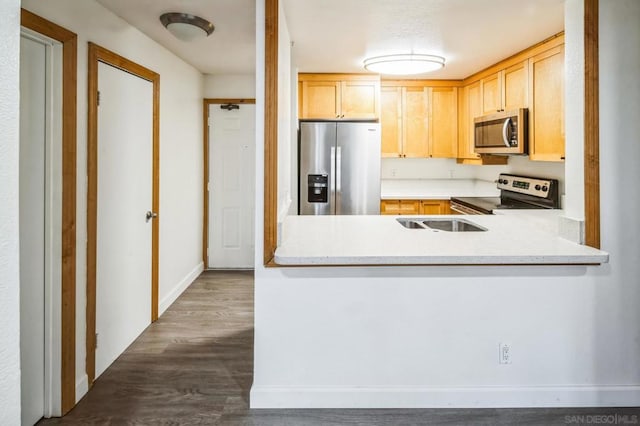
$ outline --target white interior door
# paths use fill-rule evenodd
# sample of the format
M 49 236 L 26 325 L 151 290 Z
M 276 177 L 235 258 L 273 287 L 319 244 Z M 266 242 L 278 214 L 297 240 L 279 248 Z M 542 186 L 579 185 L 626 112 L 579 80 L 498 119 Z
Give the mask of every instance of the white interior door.
M 145 214 L 152 209 L 153 96 L 153 83 L 99 62 L 98 73 L 98 88 L 100 95 L 98 111 L 98 157 L 96 295 L 96 331 L 98 335 L 95 362 L 96 379 L 132 343 L 151 322 L 152 254 L 152 222 L 146 219 Z
M 21 354 L 21 387 L 22 425 L 32 425 L 44 416 L 45 370 L 45 252 L 46 136 L 47 46 L 33 39 L 21 36 L 20 88 L 21 92 L 20 115 L 20 198 L 20 308 Z
M 209 163 L 210 168 L 209 181 L 209 234 L 208 267 L 213 268 L 253 268 L 254 264 L 255 158 L 255 105 L 241 104 L 239 109 L 229 110 L 221 109 L 220 105 L 212 104 L 209 108 L 209 150 L 210 154 Z

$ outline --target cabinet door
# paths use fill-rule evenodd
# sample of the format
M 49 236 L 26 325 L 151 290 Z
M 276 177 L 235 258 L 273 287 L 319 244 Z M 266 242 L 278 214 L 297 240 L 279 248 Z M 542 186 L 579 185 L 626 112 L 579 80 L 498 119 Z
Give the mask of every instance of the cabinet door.
M 400 200 L 381 200 L 380 211 L 381 215 L 400 215 Z
M 520 108 L 526 108 L 529 106 L 528 97 L 528 60 L 508 68 L 503 71 L 503 109 L 510 110 Z
M 548 51 L 542 53 L 530 59 L 529 71 L 530 75 L 530 88 L 531 100 L 529 146 L 530 160 L 549 161 L 563 161 L 565 153 L 564 118 L 564 46 L 559 46 Z
M 381 144 L 382 157 L 400 157 L 402 154 L 402 91 L 400 87 L 383 87 L 381 90 L 381 136 L 382 140 Z
M 420 214 L 420 200 L 381 200 L 381 206 L 380 211 L 382 215 L 416 215 Z
M 400 215 L 416 215 L 420 214 L 420 200 L 400 200 L 399 204 L 400 210 Z
M 420 214 L 431 215 L 445 215 L 450 214 L 450 207 L 449 209 L 450 202 L 447 200 L 422 200 L 421 205 Z
M 403 157 L 428 157 L 428 89 L 423 87 L 406 87 L 402 88 L 403 94 L 402 111 L 403 109 Z
M 501 84 L 502 76 L 500 72 L 498 72 L 481 80 L 482 94 L 482 111 L 481 115 L 495 113 L 502 109 L 502 89 L 501 91 L 502 83 Z
M 430 89 L 430 120 L 429 124 L 430 132 L 430 153 L 431 157 L 444 158 L 455 158 L 457 155 L 457 132 L 458 120 L 457 113 L 458 89 L 454 87 L 435 87 Z
M 481 83 L 478 81 L 464 88 L 465 93 L 464 97 L 466 101 L 464 107 L 465 115 L 461 124 L 464 128 L 464 139 L 460 141 L 459 150 L 459 158 L 466 159 L 479 159 L 480 155 L 474 152 L 474 118 L 482 115 L 482 102 Z
M 341 102 L 341 109 L 340 118 L 369 119 L 374 119 L 379 118 L 379 101 L 380 85 L 378 81 L 369 81 L 355 80 L 353 81 L 345 81 L 341 82 L 342 95 Z
M 340 82 L 334 81 L 302 81 L 302 109 L 300 118 L 311 119 L 332 119 L 339 118 L 340 114 L 341 91 Z

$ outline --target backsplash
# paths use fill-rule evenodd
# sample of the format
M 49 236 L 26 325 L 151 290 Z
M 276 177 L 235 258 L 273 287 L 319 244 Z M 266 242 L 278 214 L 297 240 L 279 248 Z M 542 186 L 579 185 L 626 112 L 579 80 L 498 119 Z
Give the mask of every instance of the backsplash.
M 509 173 L 558 179 L 560 194 L 564 194 L 565 168 L 564 163 L 531 161 L 525 156 L 510 156 L 508 165 L 488 165 L 482 166 L 457 164 L 455 159 L 400 158 L 383 158 L 381 164 L 381 179 L 476 179 L 488 181 L 494 181 L 500 173 Z

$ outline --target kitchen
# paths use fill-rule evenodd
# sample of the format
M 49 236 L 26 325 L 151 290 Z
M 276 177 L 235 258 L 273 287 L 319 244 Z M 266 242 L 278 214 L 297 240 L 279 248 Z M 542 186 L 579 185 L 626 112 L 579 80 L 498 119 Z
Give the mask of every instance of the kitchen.
M 292 76 L 297 75 L 297 93 L 291 99 L 300 120 L 299 153 L 291 144 L 291 158 L 300 157 L 292 173 L 290 213 L 305 215 L 410 215 L 417 219 L 399 224 L 421 230 L 419 215 L 494 214 L 532 218 L 529 222 L 552 232 L 545 239 L 552 241 L 559 235 L 576 243 L 583 243 L 582 223 L 567 216 L 561 207 L 565 204 L 565 122 L 563 2 L 545 2 L 520 5 L 489 2 L 478 6 L 489 18 L 477 29 L 482 33 L 509 17 L 514 40 L 507 46 L 490 37 L 469 43 L 474 30 L 446 31 L 456 19 L 459 6 L 451 3 L 441 9 L 425 7 L 394 15 L 392 20 L 384 14 L 365 14 L 366 24 L 393 35 L 405 31 L 392 42 L 370 31 L 361 36 L 340 49 L 335 41 L 344 40 L 347 32 L 341 23 L 357 19 L 358 8 L 340 12 L 342 16 L 330 36 L 316 35 L 308 17 L 322 14 L 311 6 L 285 4 L 285 13 L 293 16 Z M 317 243 L 311 237 L 315 224 L 348 220 L 347 229 L 353 229 L 353 218 L 338 219 L 293 217 L 283 218 L 281 205 L 279 217 L 281 234 L 274 262 L 285 265 L 319 264 L 352 264 L 354 256 L 365 264 L 403 264 L 417 260 L 423 248 L 413 253 L 389 249 L 384 242 L 394 238 L 394 230 L 374 237 L 362 256 L 340 238 L 347 230 L 336 229 L 335 234 L 317 230 L 322 237 Z M 411 12 L 431 19 L 431 29 L 408 25 Z M 444 259 L 425 252 L 426 258 L 416 263 L 443 263 Z M 505 241 L 484 241 L 484 246 L 506 247 Z M 448 260 L 454 263 L 477 263 L 470 257 Z M 592 263 L 596 257 L 574 258 L 575 263 Z M 402 50 L 409 44 L 417 53 L 412 57 Z M 514 236 L 515 241 L 531 239 L 526 232 Z M 387 220 L 377 218 L 373 228 L 379 230 Z M 407 71 L 407 67 L 420 65 L 433 69 Z M 494 231 L 484 235 L 465 236 L 465 240 L 486 237 Z M 507 260 L 494 258 L 490 261 L 503 265 Z M 547 262 L 536 255 L 530 262 Z M 549 263 L 563 263 L 559 258 L 548 259 Z M 286 199 L 280 186 L 278 200 Z M 530 25 L 544 19 L 545 26 Z M 372 251 L 376 241 L 381 242 L 378 250 Z M 607 260 L 604 252 L 596 263 Z M 455 220 L 447 222 L 450 229 L 455 226 Z M 515 18 L 524 7 L 527 13 Z M 445 56 L 457 58 L 448 63 Z M 452 254 L 463 252 L 453 247 Z M 333 51 L 331 62 L 326 54 Z M 598 254 L 585 248 L 584 253 Z M 340 250 L 347 250 L 340 260 Z M 451 46 L 447 53 L 442 46 Z
M 272 111 L 276 104 L 269 96 L 274 90 L 269 76 L 274 74 L 273 62 L 267 61 L 266 76 L 258 67 L 257 92 L 266 91 L 264 126 L 265 137 L 258 131 L 259 149 L 265 145 L 265 157 L 258 157 L 258 173 L 265 171 L 265 195 L 258 194 L 257 206 L 265 202 L 265 215 L 257 218 L 256 233 L 266 232 L 263 246 L 258 239 L 257 256 L 264 255 L 264 266 L 256 261 L 256 365 L 251 396 L 251 407 L 476 407 L 637 405 L 638 345 L 625 343 L 624 333 L 637 334 L 637 315 L 620 312 L 620 316 L 610 317 L 603 306 L 623 308 L 629 299 L 638 300 L 637 290 L 624 286 L 625 276 L 637 270 L 626 251 L 638 252 L 631 240 L 614 238 L 616 226 L 610 219 L 630 216 L 613 208 L 615 193 L 603 191 L 602 208 L 603 247 L 613 258 L 599 266 L 553 265 L 551 259 L 528 265 L 515 265 L 508 252 L 535 247 L 539 240 L 511 238 L 519 225 L 502 229 L 503 246 L 465 244 L 458 239 L 457 247 L 467 251 L 458 256 L 444 244 L 443 233 L 404 228 L 391 216 L 285 216 L 288 209 L 281 184 L 276 188 L 274 181 L 286 182 L 287 167 L 275 168 Z M 582 235 L 571 218 L 582 221 L 592 193 L 584 190 L 595 175 L 583 173 L 584 148 L 590 135 L 583 109 L 585 96 L 584 61 L 585 2 L 569 0 L 561 3 L 564 11 L 565 66 L 572 78 L 565 80 L 566 123 L 565 167 L 555 168 L 555 163 L 540 162 L 540 171 L 513 170 L 514 174 L 564 180 L 563 217 L 560 221 L 572 229 L 571 236 Z M 616 131 L 615 114 L 622 114 L 623 91 L 615 91 L 616 100 L 611 98 L 615 77 L 629 83 L 629 75 L 613 70 L 603 58 L 631 65 L 615 46 L 625 36 L 612 34 L 625 28 L 608 2 L 601 2 L 601 101 L 611 109 L 601 111 L 601 128 L 619 136 L 629 133 Z M 495 181 L 506 166 L 467 166 L 456 164 L 456 160 L 397 158 L 381 176 L 425 179 L 459 177 Z M 614 141 L 607 137 L 612 144 L 603 151 L 601 178 L 603 185 L 631 178 L 633 166 L 626 160 L 622 169 L 614 166 Z M 280 78 L 278 124 L 295 122 L 297 78 L 290 87 Z M 402 244 L 411 238 L 423 253 L 438 255 L 443 246 L 448 257 L 434 266 L 427 266 L 429 254 L 400 267 L 401 258 L 416 253 Z M 281 52 L 290 46 L 289 29 L 294 25 L 286 11 L 280 9 L 278 39 Z M 282 128 L 278 130 L 279 165 L 293 163 L 294 156 Z M 266 51 L 259 50 L 258 58 L 273 58 L 273 33 L 259 27 L 257 43 L 267 40 Z M 629 362 L 623 367 L 616 362 L 604 364 L 608 345 L 617 345 Z M 505 343 L 521 360 L 506 366 L 498 361 L 498 349 Z M 549 222 L 532 218 L 522 220 L 530 234 L 548 235 L 540 224 Z M 268 2 L 265 9 L 259 8 L 257 23 L 267 16 L 267 29 L 279 10 Z M 492 257 L 483 265 L 469 265 L 473 251 L 490 250 Z M 471 222 L 489 228 L 501 215 L 472 216 Z M 302 265 L 280 268 L 272 261 L 274 253 Z M 420 163 L 413 166 L 412 162 L 432 161 L 443 173 L 429 174 Z M 510 52 L 512 54 L 545 39 L 546 35 Z M 457 233 L 471 241 L 480 232 Z M 509 265 L 495 266 L 500 252 Z M 607 261 L 607 254 L 597 251 L 598 263 Z M 556 236 L 556 241 L 591 250 Z M 312 33 L 312 19 L 300 23 Z M 281 244 L 277 246 L 276 229 L 282 230 Z M 373 266 L 375 260 L 386 260 L 385 267 Z M 315 10 L 315 18 L 331 13 Z M 498 64 L 508 54 L 485 65 Z M 450 232 L 449 240 L 462 237 Z M 485 172 L 466 172 L 468 167 Z M 515 160 L 516 166 L 529 161 Z M 400 176 L 406 163 L 408 172 Z M 280 70 L 292 63 L 285 61 Z

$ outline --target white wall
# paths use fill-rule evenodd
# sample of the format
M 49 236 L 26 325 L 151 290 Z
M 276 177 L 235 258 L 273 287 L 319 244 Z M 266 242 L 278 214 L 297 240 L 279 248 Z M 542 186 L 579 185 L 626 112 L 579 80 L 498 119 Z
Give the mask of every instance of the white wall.
M 264 268 L 256 255 L 254 381 L 251 393 L 251 407 L 520 406 L 640 406 L 640 298 L 640 246 L 634 233 L 625 226 L 640 215 L 640 195 L 626 184 L 616 191 L 617 182 L 639 182 L 640 135 L 640 87 L 636 78 L 640 69 L 640 3 L 635 0 L 600 1 L 601 101 L 601 152 L 602 188 L 602 248 L 610 253 L 610 263 L 599 267 L 444 267 Z M 256 200 L 256 253 L 262 253 L 262 216 L 263 194 L 259 190 Z M 513 365 L 498 365 L 498 342 L 512 343 Z M 264 46 L 264 4 L 257 2 L 257 46 Z M 261 98 L 258 107 L 257 135 L 259 148 L 263 143 L 262 133 L 264 105 Z M 262 188 L 262 149 L 257 150 L 257 188 Z M 257 67 L 260 71 L 265 52 L 258 47 Z M 258 71 L 258 94 L 264 89 L 264 75 Z M 569 143 L 583 144 L 574 138 Z M 567 5 L 567 13 L 576 13 Z
M 584 138 L 584 0 L 566 0 L 565 5 L 565 101 L 566 175 L 567 193 L 565 211 L 566 216 L 580 221 L 584 221 L 584 152 L 582 142 Z
M 282 1 L 279 5 L 278 52 L 278 221 L 282 222 L 289 212 L 292 202 L 292 181 L 298 176 L 293 174 L 291 167 L 291 158 L 293 150 L 293 144 L 298 141 L 292 138 L 291 130 L 294 125 L 292 118 L 292 98 L 291 93 L 293 84 L 291 72 L 291 42 Z
M 202 113 L 203 79 L 201 73 L 153 41 L 93 0 L 53 0 L 45 2 L 34 0 L 22 0 L 23 7 L 78 34 L 78 128 L 77 161 L 78 165 L 77 240 L 76 378 L 78 382 L 77 394 L 79 398 L 86 391 L 85 362 L 86 247 L 86 232 L 87 86 L 87 42 L 91 41 L 155 71 L 160 74 L 160 244 L 159 297 L 161 310 L 167 307 L 202 269 L 202 176 L 203 172 L 202 149 Z
M 255 74 L 218 74 L 214 75 L 204 75 L 204 98 L 255 98 L 256 93 L 255 86 Z
M 0 343 L 0 410 L 0 425 L 15 425 L 20 423 L 20 393 L 19 298 L 19 217 L 18 194 L 19 182 L 19 62 L 20 0 L 8 0 L 0 2 L 0 63 L 0 135 L 0 211 Z
M 560 181 L 560 192 L 564 194 L 565 164 L 557 162 L 549 162 L 531 161 L 525 156 L 510 156 L 507 165 L 488 165 L 482 166 L 457 164 L 455 159 L 445 159 L 437 158 L 433 159 L 415 158 L 383 158 L 381 164 L 381 179 L 476 179 L 490 181 L 495 181 L 500 173 L 513 173 L 532 176 L 538 176 L 557 179 Z

